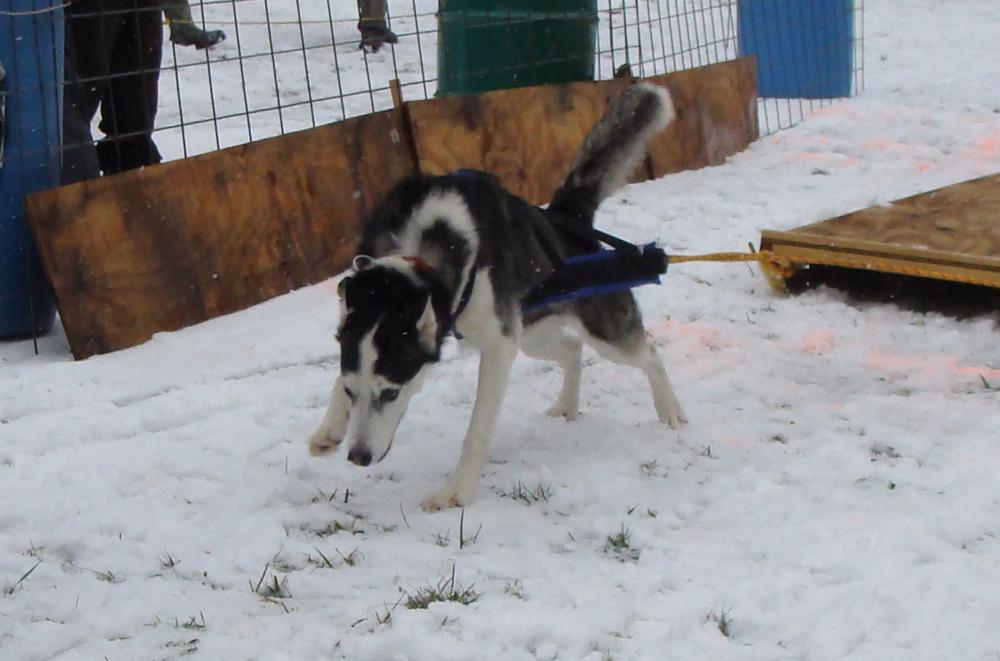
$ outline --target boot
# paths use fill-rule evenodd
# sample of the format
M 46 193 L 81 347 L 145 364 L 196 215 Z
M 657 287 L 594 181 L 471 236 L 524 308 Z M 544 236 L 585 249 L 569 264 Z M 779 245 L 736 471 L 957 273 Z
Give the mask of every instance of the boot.
M 398 38 L 388 27 L 386 21 L 387 11 L 386 0 L 358 0 L 359 18 L 358 28 L 361 35 L 360 48 L 375 53 L 386 43 L 394 44 L 398 42 Z
M 223 30 L 214 30 L 206 31 L 189 22 L 170 22 L 170 34 L 169 38 L 172 43 L 182 46 L 195 46 L 198 50 L 212 47 L 225 40 L 226 36 Z
M 206 31 L 198 27 L 194 20 L 191 12 L 189 0 L 168 0 L 165 4 L 163 9 L 164 15 L 170 25 L 170 41 L 176 45 L 187 46 L 194 46 L 198 49 L 204 49 L 214 46 L 225 39 L 225 33 L 221 30 Z
M 102 140 L 96 144 L 97 158 L 104 176 L 159 163 L 162 159 L 155 144 L 149 136 L 132 136 L 116 140 L 109 138 Z
M 382 46 L 387 43 L 392 44 L 398 43 L 398 37 L 387 26 L 384 20 L 372 21 L 363 20 L 359 22 L 359 31 L 361 35 L 361 40 L 359 48 L 363 50 L 369 50 L 373 53 L 377 53 Z

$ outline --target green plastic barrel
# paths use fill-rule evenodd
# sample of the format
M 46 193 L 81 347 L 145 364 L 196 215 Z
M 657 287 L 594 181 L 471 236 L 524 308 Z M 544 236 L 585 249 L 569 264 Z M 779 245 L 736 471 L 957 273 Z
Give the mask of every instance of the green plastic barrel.
M 477 92 L 593 79 L 596 46 L 597 12 L 595 0 L 440 0 L 438 18 L 438 95 Z

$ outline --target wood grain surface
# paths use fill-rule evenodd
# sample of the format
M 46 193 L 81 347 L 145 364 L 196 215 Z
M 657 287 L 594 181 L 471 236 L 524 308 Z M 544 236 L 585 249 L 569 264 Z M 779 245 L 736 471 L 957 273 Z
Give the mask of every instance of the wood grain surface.
M 761 247 L 801 262 L 860 268 L 996 286 L 1000 286 L 1000 175 L 992 175 L 895 201 L 891 205 L 873 207 L 785 232 L 765 231 Z
M 497 91 L 474 95 L 454 95 L 408 104 L 421 171 L 431 174 L 444 174 L 465 168 L 482 170 L 495 174 L 509 190 L 535 204 L 546 204 L 560 184 L 586 134 L 605 112 L 611 99 L 627 86 L 628 81 L 614 80 L 599 82 L 585 82 Z
M 26 206 L 46 270 L 55 289 L 59 312 L 74 356 L 78 358 L 136 345 L 159 331 L 172 330 L 245 308 L 296 288 L 328 278 L 344 269 L 352 255 L 355 225 L 391 184 L 414 170 L 400 138 L 399 113 L 391 111 L 56 189 L 28 197 Z
M 674 172 L 721 164 L 730 156 L 747 148 L 758 136 L 756 83 L 753 58 L 747 57 L 732 61 L 650 78 L 650 81 L 670 88 L 678 118 L 649 145 L 653 179 Z

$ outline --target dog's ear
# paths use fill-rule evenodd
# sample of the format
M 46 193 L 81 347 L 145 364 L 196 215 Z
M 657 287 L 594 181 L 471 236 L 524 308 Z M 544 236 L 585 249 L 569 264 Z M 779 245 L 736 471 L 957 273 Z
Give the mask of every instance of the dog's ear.
M 437 343 L 438 321 L 429 296 L 423 312 L 416 325 L 420 345 L 430 353 L 435 353 L 437 350 Z
M 399 240 L 394 234 L 386 232 L 377 237 L 371 249 L 371 253 L 378 255 L 385 255 L 399 252 L 400 248 L 400 244 Z
M 344 276 L 337 285 L 337 293 L 343 302 L 347 285 L 352 276 L 358 272 L 366 270 L 375 264 L 375 258 L 364 254 L 359 254 L 353 258 L 351 266 L 351 272 Z

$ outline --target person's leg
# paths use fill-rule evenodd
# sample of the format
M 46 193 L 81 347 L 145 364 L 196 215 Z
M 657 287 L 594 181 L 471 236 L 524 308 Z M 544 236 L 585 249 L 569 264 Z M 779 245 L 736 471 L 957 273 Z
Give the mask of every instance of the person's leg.
M 60 182 L 65 185 L 101 176 L 90 126 L 108 86 L 111 58 L 121 19 L 120 8 L 122 3 L 116 0 L 77 0 L 66 7 L 65 60 L 65 80 L 63 104 L 63 138 Z
M 224 40 L 226 36 L 222 30 L 213 30 L 207 31 L 202 29 L 193 21 L 189 0 L 166 0 L 164 8 L 164 15 L 169 24 L 170 34 L 169 38 L 172 43 L 183 46 L 194 46 L 198 49 L 203 49 L 211 47 Z
M 101 105 L 101 121 L 99 127 L 106 136 L 97 146 L 98 158 L 105 175 L 159 163 L 161 157 L 152 139 L 158 102 L 158 87 L 163 41 L 161 10 L 143 3 L 125 15 L 122 30 L 117 41 L 111 64 L 111 81 Z
M 386 20 L 387 11 L 386 0 L 358 0 L 359 16 L 358 28 L 361 35 L 360 48 L 376 52 L 386 43 L 394 44 L 398 42 L 398 38 L 388 27 Z

